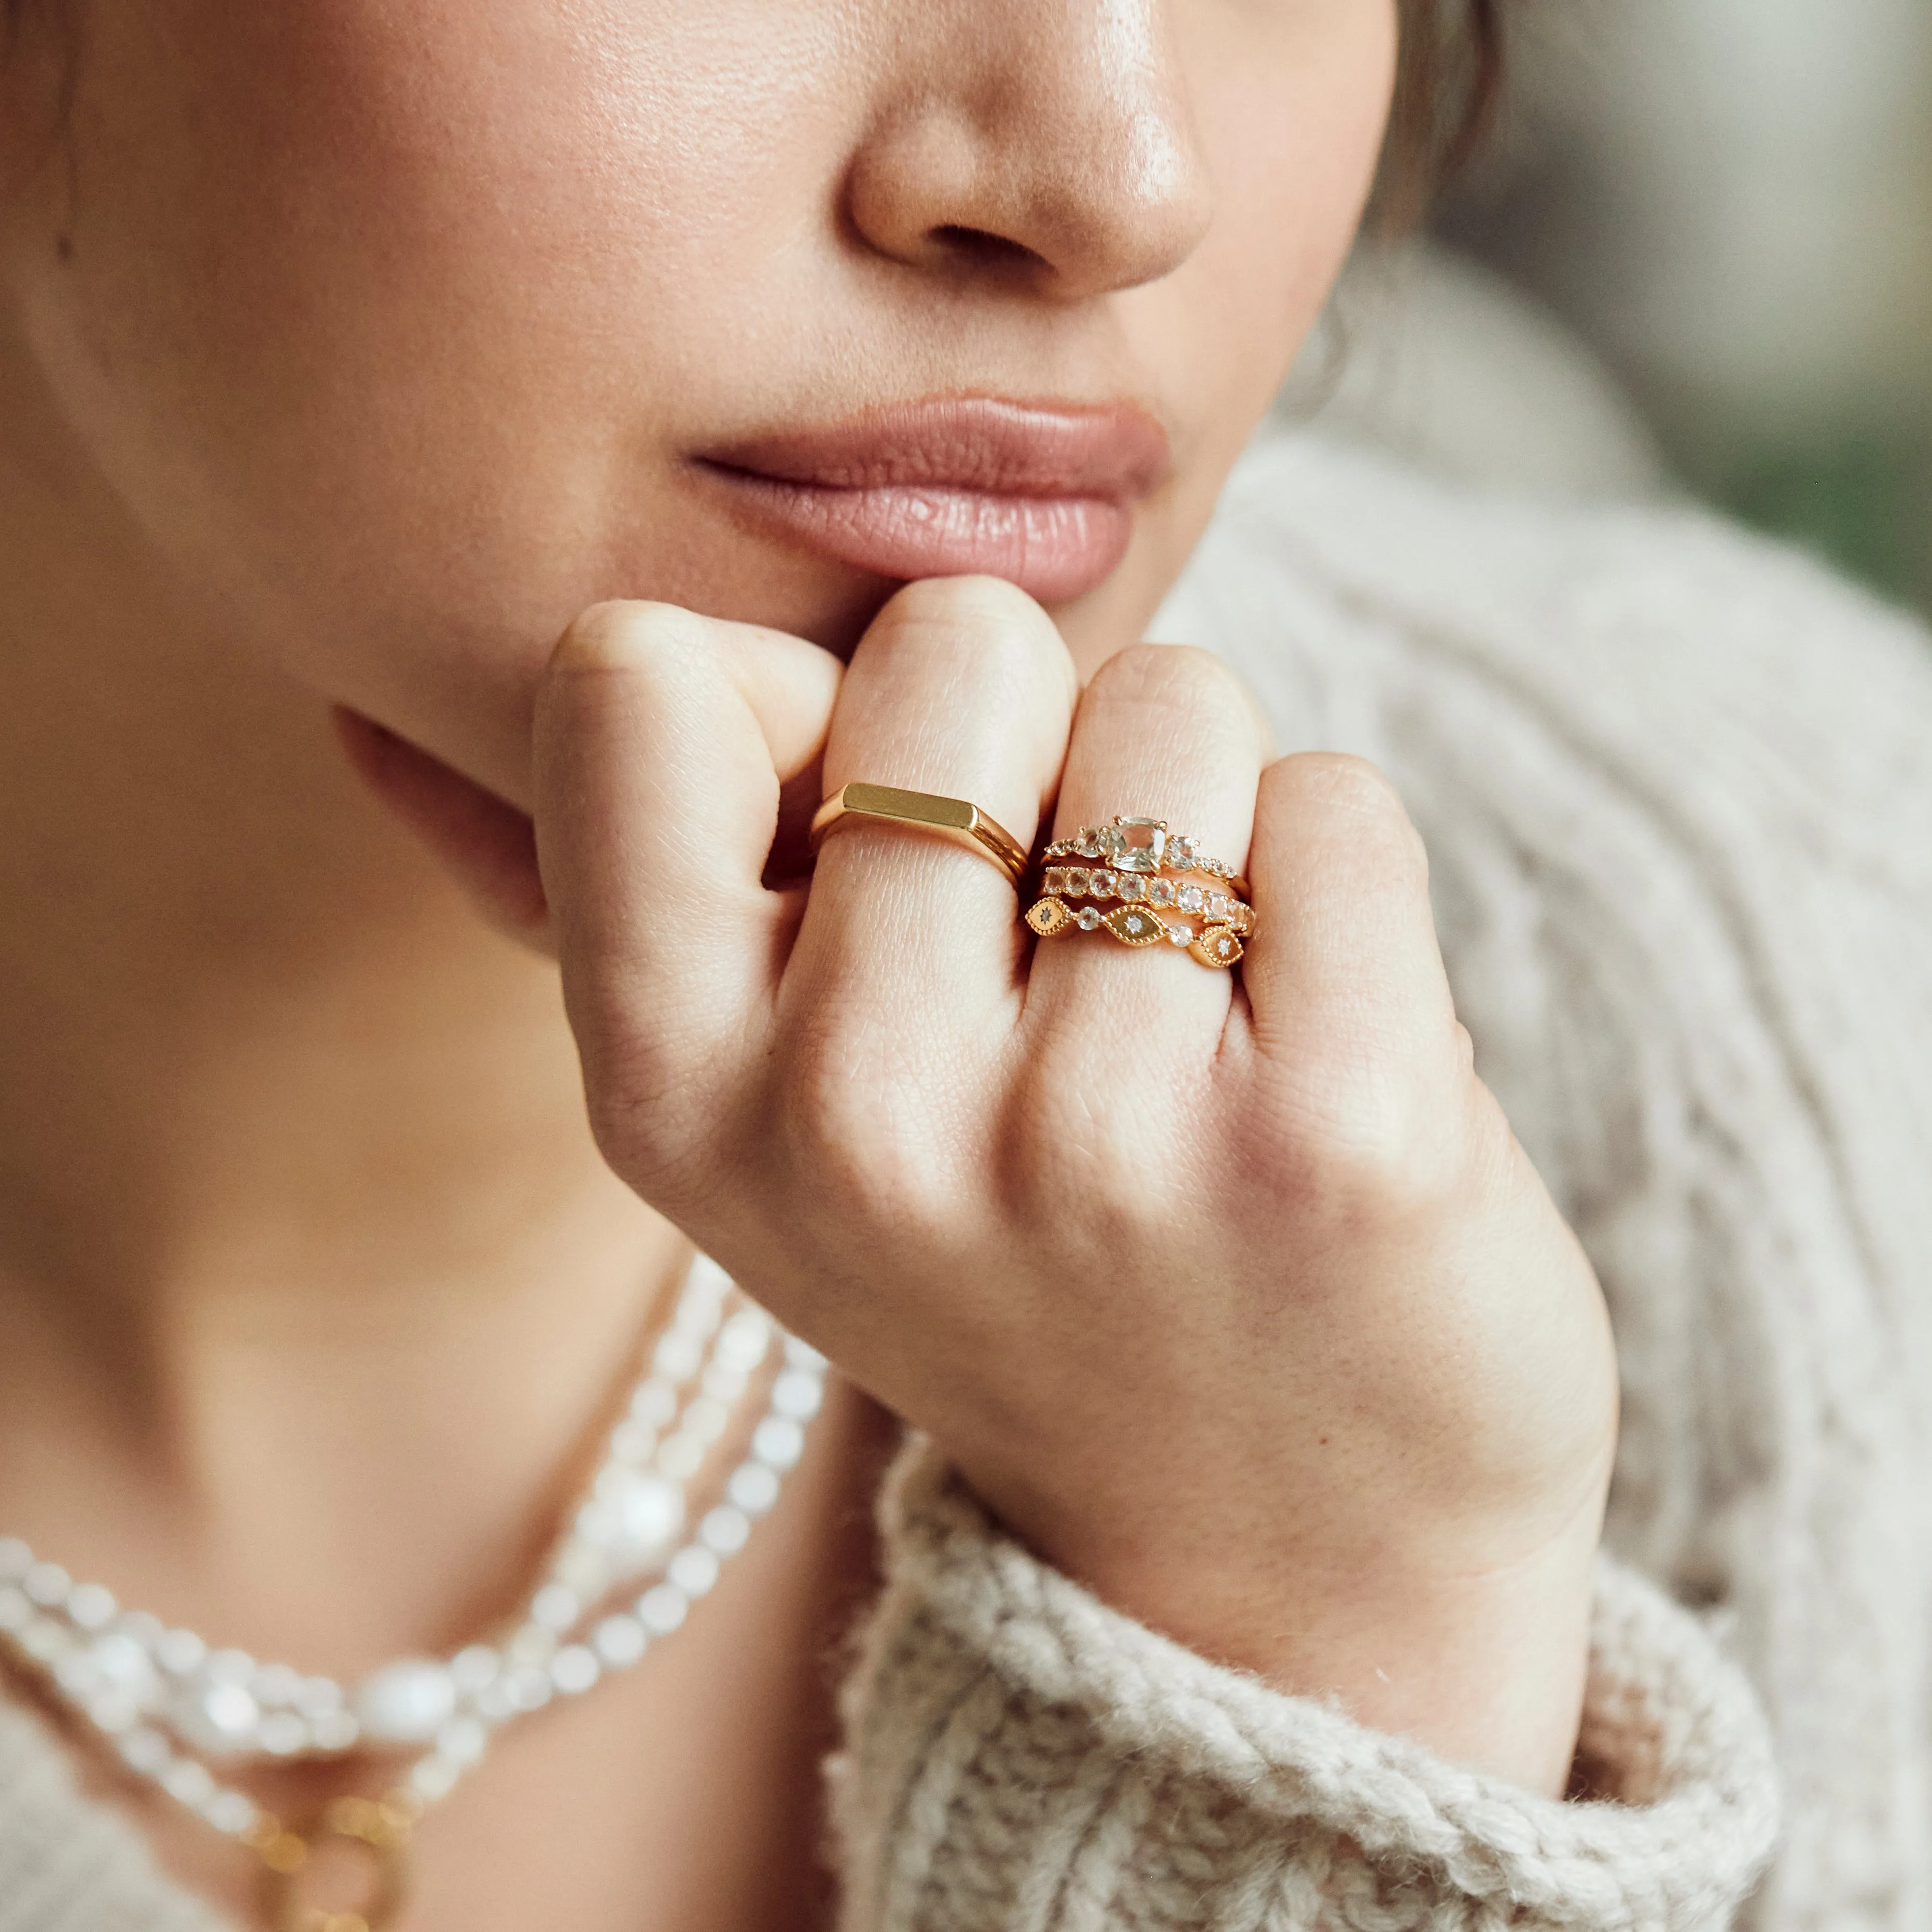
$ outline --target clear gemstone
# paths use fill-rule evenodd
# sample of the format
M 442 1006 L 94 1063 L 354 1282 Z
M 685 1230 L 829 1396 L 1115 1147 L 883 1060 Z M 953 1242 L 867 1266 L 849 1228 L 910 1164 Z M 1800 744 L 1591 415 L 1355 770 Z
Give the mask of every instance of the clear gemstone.
M 1167 935 L 1171 942 L 1178 946 L 1184 947 L 1192 944 L 1192 935 L 1190 928 L 1177 925 L 1167 927 Z
M 1050 866 L 1046 868 L 1042 876 L 1042 890 L 1045 895 L 1054 896 L 1064 893 L 1067 868 L 1064 866 Z
M 1096 898 L 1108 898 L 1116 896 L 1119 884 L 1119 874 L 1112 869 L 1101 869 L 1093 873 L 1088 886 L 1089 893 Z
M 1118 894 L 1121 902 L 1130 903 L 1142 901 L 1148 890 L 1148 881 L 1131 873 L 1124 873 L 1118 879 Z
M 1076 897 L 1084 895 L 1088 890 L 1089 872 L 1084 868 L 1070 868 L 1066 870 L 1064 891 L 1066 896 Z
M 1228 895 L 1222 892 L 1210 892 L 1206 898 L 1206 912 L 1209 917 L 1217 921 L 1225 921 L 1231 904 Z
M 1086 931 L 1095 930 L 1101 922 L 1101 916 L 1095 908 L 1083 908 L 1078 915 L 1076 922 L 1081 929 Z
M 405 1659 L 382 1667 L 357 1685 L 353 1700 L 356 1714 L 364 1733 L 380 1741 L 398 1743 L 428 1743 L 454 1712 L 457 1690 L 450 1670 L 443 1664 L 428 1659 Z
M 1194 864 L 1196 855 L 1195 840 L 1189 835 L 1170 834 L 1166 841 L 1163 861 L 1171 869 L 1185 870 Z
M 1203 890 L 1196 885 L 1187 884 L 1179 888 L 1175 902 L 1181 910 L 1190 913 L 1198 913 L 1203 910 L 1205 897 Z
M 1146 889 L 1148 902 L 1156 905 L 1164 907 L 1174 904 L 1177 888 L 1173 880 L 1164 878 L 1155 878 L 1148 882 Z
M 1153 818 L 1123 816 L 1116 820 L 1110 852 L 1118 868 L 1148 874 L 1158 870 L 1162 862 L 1168 838 L 1163 822 Z
M 1101 834 L 1091 829 L 1083 829 L 1072 848 L 1079 856 L 1096 860 L 1104 855 Z

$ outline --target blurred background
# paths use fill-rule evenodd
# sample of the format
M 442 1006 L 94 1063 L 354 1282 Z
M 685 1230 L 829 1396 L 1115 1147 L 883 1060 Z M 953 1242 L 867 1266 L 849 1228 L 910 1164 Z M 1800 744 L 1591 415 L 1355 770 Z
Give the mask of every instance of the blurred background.
M 1516 41 L 1510 96 L 1495 149 L 1440 211 L 1437 232 L 1462 255 L 1488 266 L 1580 334 L 1639 409 L 1670 476 L 1753 523 L 1809 544 L 1885 592 L 1932 610 L 1932 0 L 1512 0 Z

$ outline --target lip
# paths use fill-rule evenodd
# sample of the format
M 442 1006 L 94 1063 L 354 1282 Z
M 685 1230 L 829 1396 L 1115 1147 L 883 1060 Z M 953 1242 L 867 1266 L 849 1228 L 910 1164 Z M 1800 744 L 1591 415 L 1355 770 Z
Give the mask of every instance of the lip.
M 700 454 L 698 465 L 730 491 L 738 510 L 770 531 L 825 557 L 893 580 L 982 573 L 1005 578 L 1042 602 L 1065 601 L 1096 587 L 1120 564 L 1132 535 L 1132 506 L 1166 478 L 1171 463 L 1166 432 L 1147 411 L 1135 405 L 1073 406 L 970 396 L 938 398 L 887 407 L 823 424 L 778 427 Z

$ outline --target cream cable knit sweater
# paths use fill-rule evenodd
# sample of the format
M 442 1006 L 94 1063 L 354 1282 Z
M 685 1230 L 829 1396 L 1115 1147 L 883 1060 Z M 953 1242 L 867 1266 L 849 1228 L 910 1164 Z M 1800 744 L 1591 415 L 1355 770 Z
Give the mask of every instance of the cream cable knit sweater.
M 1047 1928 L 1922 1928 L 1932 1922 L 1931 1487 L 1919 1474 L 1932 1369 L 1932 647 L 1922 632 L 1797 561 L 1687 512 L 1537 508 L 1433 485 L 1384 460 L 1302 434 L 1252 452 L 1157 634 L 1210 644 L 1235 661 L 1272 710 L 1284 748 L 1336 746 L 1374 757 L 1396 778 L 1430 844 L 1444 946 L 1484 1071 L 1600 1268 L 1618 1326 L 1627 1422 L 1598 1594 L 1582 1752 L 1592 1802 L 1537 1800 L 1196 1657 L 1118 1616 L 999 1536 L 923 1444 L 908 1448 L 882 1502 L 890 1576 L 844 1690 L 848 1744 L 831 1768 L 848 1932 L 1045 1932 Z M 74 1792 L 57 1748 L 30 1718 L 0 1708 L 0 1932 L 214 1932 L 211 1916 L 154 1874 L 131 1831 Z

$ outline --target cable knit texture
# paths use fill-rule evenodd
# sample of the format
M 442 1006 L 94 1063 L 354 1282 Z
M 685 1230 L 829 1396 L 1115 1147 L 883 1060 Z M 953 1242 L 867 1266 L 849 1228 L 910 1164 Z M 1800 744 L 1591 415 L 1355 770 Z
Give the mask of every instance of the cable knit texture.
M 1252 451 L 1154 635 L 1220 650 L 1267 705 L 1282 747 L 1356 751 L 1391 774 L 1426 838 L 1444 952 L 1481 1068 L 1598 1268 L 1618 1332 L 1625 1421 L 1598 1598 L 1584 1748 L 1600 1802 L 1540 1801 L 1207 1662 L 1124 1619 L 996 1534 L 928 1449 L 910 1450 L 884 1498 L 889 1580 L 844 1691 L 848 1742 L 832 1768 L 846 1932 L 1080 1932 L 1080 1928 L 1734 1928 L 1734 1932 L 1919 1932 L 1932 1922 L 1932 1500 L 1923 1422 L 1932 1376 L 1932 652 L 1923 631 L 1796 558 L 1676 508 L 1548 508 L 1426 478 L 1304 432 Z M 212 1932 L 215 1918 L 154 1875 L 133 1833 L 75 1794 L 56 1746 L 31 1719 L 0 1711 L 0 1932 Z M 1768 1868 L 1754 1884 L 1783 1784 L 1785 1821 Z
M 1704 1928 L 1725 1925 L 1769 1848 L 1776 1816 L 1768 1742 L 1752 1694 L 1694 1622 L 1652 1588 L 1606 1559 L 1598 1588 L 1584 1748 L 1612 1786 L 1598 1802 L 1541 1800 L 1356 1725 L 1328 1706 L 1280 1695 L 1252 1676 L 1216 1666 L 1120 1616 L 995 1532 L 929 1444 L 914 1443 L 895 1471 L 882 1506 L 892 1571 L 845 1701 L 850 1749 L 832 1774 L 847 1852 L 848 1923 L 874 1932 L 1036 1932 L 1036 1928 L 1238 1927 Z

